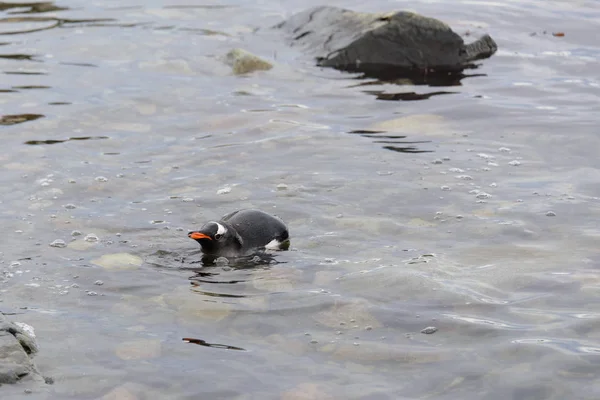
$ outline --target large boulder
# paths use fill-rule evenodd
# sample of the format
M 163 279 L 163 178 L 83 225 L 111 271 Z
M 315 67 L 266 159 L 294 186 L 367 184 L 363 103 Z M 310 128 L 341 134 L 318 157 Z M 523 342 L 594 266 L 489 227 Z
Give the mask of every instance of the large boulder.
M 439 20 L 408 12 L 382 13 L 361 13 L 335 7 L 322 6 L 298 13 L 275 27 L 284 31 L 291 45 L 299 48 L 305 53 L 316 58 L 318 65 L 353 72 L 361 72 L 371 76 L 389 76 L 398 77 L 419 74 L 444 74 L 458 72 L 473 66 L 474 61 L 489 57 L 497 51 L 497 45 L 488 34 L 468 45 L 447 25 Z
M 6 384 L 15 383 L 21 380 L 33 379 L 43 382 L 44 378 L 39 374 L 31 358 L 37 351 L 37 346 L 33 337 L 20 327 L 13 323 L 8 321 L 4 315 L 0 312 L 0 384 Z

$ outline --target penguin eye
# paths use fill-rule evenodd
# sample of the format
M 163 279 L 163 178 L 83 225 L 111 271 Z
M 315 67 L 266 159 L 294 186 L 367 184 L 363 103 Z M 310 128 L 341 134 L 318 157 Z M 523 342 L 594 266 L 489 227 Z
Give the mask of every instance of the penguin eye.
M 221 234 L 215 234 L 215 237 L 214 235 L 215 240 L 220 240 L 223 235 Z

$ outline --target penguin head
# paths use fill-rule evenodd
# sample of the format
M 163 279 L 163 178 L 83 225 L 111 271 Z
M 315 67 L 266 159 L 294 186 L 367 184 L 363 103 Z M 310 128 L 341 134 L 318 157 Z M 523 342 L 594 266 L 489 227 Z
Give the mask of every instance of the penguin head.
M 195 240 L 201 245 L 203 253 L 214 255 L 220 255 L 235 254 L 242 246 L 241 238 L 234 229 L 218 222 L 211 221 L 202 226 L 200 230 L 189 232 L 188 237 Z

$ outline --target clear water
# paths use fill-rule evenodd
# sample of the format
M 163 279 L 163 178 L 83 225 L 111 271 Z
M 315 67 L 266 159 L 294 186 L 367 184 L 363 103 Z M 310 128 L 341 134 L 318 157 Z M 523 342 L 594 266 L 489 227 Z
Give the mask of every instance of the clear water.
M 255 2 L 109 1 L 81 2 L 65 0 L 53 4 L 63 10 L 0 7 L 0 108 L 3 117 L 0 186 L 0 216 L 4 233 L 0 253 L 0 310 L 35 327 L 41 350 L 35 360 L 43 374 L 55 378 L 54 386 L 20 385 L 0 388 L 3 398 L 21 398 L 26 388 L 38 399 L 402 399 L 597 399 L 600 395 L 596 377 L 600 359 L 598 252 L 600 205 L 600 172 L 597 104 L 600 86 L 597 74 L 600 7 L 595 1 L 487 1 L 328 2 L 361 11 L 411 10 L 442 19 L 468 39 L 488 31 L 501 49 L 470 77 L 451 87 L 364 85 L 349 75 L 317 68 L 272 34 L 254 29 L 270 26 L 318 2 Z M 292 251 L 277 253 L 273 261 L 237 267 L 201 265 L 197 244 L 185 235 L 202 223 L 242 207 L 256 207 L 281 216 L 291 228 Z M 232 76 L 221 56 L 238 46 L 274 62 L 273 70 L 242 77 Z M 412 92 L 426 97 L 421 101 L 384 101 L 377 97 L 404 99 Z M 439 330 L 431 335 L 420 332 L 431 325 Z M 49 245 L 61 239 L 67 247 Z

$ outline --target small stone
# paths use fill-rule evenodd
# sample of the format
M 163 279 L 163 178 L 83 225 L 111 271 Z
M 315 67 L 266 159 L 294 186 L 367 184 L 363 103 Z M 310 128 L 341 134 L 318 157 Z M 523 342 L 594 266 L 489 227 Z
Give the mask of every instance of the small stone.
M 500 152 L 509 152 L 512 150 L 509 148 L 505 147 L 501 147 L 497 150 Z
M 71 203 L 64 205 L 63 207 L 66 209 L 74 209 L 77 207 L 73 204 L 69 204 Z
M 545 215 L 551 217 L 557 216 L 555 215 L 557 214 L 553 211 L 547 211 Z
M 193 202 L 194 200 L 193 198 L 189 197 L 185 197 L 181 200 L 184 202 Z
M 369 331 L 373 329 L 373 327 L 369 325 L 370 326 L 366 326 L 365 329 L 365 330 Z
M 512 160 L 514 161 L 510 161 L 508 164 L 512 166 L 517 166 L 521 165 L 521 162 L 517 160 Z
M 104 284 L 105 283 L 101 280 L 96 280 L 94 283 L 94 285 L 96 285 L 100 286 Z
M 237 48 L 230 51 L 225 57 L 225 63 L 232 67 L 233 73 L 236 75 L 241 75 L 251 73 L 251 72 L 263 70 L 263 71 L 270 70 L 273 66 L 272 64 L 242 49 Z
M 89 296 L 97 296 L 98 294 L 97 292 L 91 291 L 86 291 L 86 294 Z
M 232 189 L 231 187 L 225 187 L 221 189 L 220 188 L 217 192 L 217 195 L 221 195 L 230 193 Z
M 286 190 L 288 189 L 288 185 L 283 183 L 281 183 L 276 186 L 277 190 L 281 191 Z
M 447 171 L 454 173 L 459 173 L 466 172 L 463 169 L 459 168 L 451 168 Z
M 92 233 L 86 235 L 84 239 L 85 241 L 90 242 L 95 242 L 99 241 L 99 240 L 98 236 Z
M 444 162 L 440 159 L 436 159 L 431 162 L 433 164 L 441 164 Z
M 82 232 L 77 230 L 75 230 L 71 232 L 71 236 L 75 237 L 77 236 L 81 236 L 82 234 Z
M 436 332 L 437 332 L 438 328 L 431 326 L 430 326 L 421 330 L 421 333 L 426 334 L 432 334 Z
M 469 175 L 458 175 L 454 177 L 457 179 L 466 180 L 473 180 L 473 177 Z
M 60 239 L 57 239 L 50 243 L 50 247 L 63 248 L 65 248 L 67 245 L 65 241 Z
M 484 192 L 480 192 L 476 194 L 476 198 L 479 199 L 488 199 L 492 197 L 492 195 L 488 193 Z
M 316 344 L 319 342 L 315 339 L 313 339 L 309 342 L 312 344 Z
M 108 178 L 107 178 L 103 176 L 99 176 L 95 178 L 95 181 L 100 182 L 108 182 Z
M 488 186 L 493 188 L 497 187 L 497 184 L 496 183 L 492 183 Z
M 452 189 L 448 186 L 444 185 L 445 186 L 441 186 L 440 189 L 444 191 L 449 191 Z
M 74 179 L 70 179 L 69 178 L 68 183 L 72 184 L 76 183 L 76 180 Z

